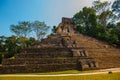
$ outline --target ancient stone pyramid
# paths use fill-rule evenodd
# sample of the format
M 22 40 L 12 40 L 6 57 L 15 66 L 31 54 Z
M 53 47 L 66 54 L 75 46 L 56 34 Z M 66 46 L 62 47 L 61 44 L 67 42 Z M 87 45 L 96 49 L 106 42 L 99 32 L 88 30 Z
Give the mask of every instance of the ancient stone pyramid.
M 44 72 L 56 71 L 67 70 L 75 69 L 80 70 L 85 70 L 92 69 L 107 68 L 120 67 L 120 50 L 113 47 L 104 42 L 102 42 L 93 38 L 77 33 L 74 23 L 71 18 L 62 18 L 62 22 L 59 24 L 57 32 L 55 35 L 51 36 L 46 39 L 44 39 L 40 42 L 34 45 L 29 48 L 22 50 L 22 52 L 15 55 L 15 59 L 4 59 L 2 62 L 2 66 L 0 66 L 0 73 L 21 73 Z

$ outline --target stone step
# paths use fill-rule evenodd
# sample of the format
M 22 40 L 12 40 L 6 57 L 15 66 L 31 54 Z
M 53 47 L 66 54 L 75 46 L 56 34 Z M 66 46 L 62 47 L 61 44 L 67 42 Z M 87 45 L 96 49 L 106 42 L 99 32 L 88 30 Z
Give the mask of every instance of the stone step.
M 75 58 L 21 58 L 17 59 L 3 59 L 2 64 L 3 65 L 21 65 L 34 64 L 53 64 L 57 63 L 58 64 L 71 63 L 76 63 L 77 61 L 77 59 Z

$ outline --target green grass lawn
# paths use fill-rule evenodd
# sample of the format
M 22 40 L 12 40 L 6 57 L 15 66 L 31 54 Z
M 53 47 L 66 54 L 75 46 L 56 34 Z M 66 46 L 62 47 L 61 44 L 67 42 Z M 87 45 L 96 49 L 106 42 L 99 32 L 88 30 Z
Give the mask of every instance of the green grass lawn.
M 90 70 L 84 71 L 72 70 L 67 70 L 65 71 L 61 71 L 53 72 L 49 72 L 37 73 L 28 73 L 31 74 L 44 75 L 48 75 L 61 74 L 75 74 L 82 73 L 95 72 L 99 70 Z
M 1 76 L 0 75 L 0 80 L 120 80 L 120 73 L 114 73 L 110 74 L 101 74 L 91 75 L 77 76 L 66 76 L 52 77 L 41 77 L 39 76 L 35 77 L 29 76 L 31 77 L 19 77 L 17 76 L 13 77 L 15 76 L 11 77 L 7 77 L 3 76 L 5 77 Z

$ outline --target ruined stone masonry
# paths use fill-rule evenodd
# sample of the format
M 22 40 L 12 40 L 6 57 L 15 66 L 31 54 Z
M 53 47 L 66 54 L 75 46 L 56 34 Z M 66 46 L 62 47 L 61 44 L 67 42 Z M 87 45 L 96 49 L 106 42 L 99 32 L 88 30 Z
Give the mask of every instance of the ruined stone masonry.
M 106 43 L 99 41 L 90 37 L 79 34 L 78 33 L 74 24 L 74 23 L 71 18 L 62 18 L 62 22 L 59 24 L 58 29 L 56 34 L 45 39 L 44 39 L 40 42 L 35 44 L 29 48 L 22 50 L 21 53 L 15 54 L 15 59 L 3 59 L 2 64 L 2 66 L 0 66 L 0 73 L 24 73 L 43 72 L 57 71 L 68 70 L 74 70 L 72 69 L 81 70 L 88 70 L 101 68 L 105 68 L 120 67 L 120 53 L 119 49 L 113 48 L 115 47 L 110 46 Z M 103 47 L 107 45 L 109 47 Z

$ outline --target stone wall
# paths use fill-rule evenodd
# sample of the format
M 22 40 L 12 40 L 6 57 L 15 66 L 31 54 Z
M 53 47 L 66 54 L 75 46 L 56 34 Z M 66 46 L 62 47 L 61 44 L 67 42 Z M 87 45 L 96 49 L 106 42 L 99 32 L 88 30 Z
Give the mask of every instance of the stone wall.
M 70 63 L 66 64 L 49 64 L 35 65 L 27 65 L 28 67 L 28 72 L 32 72 L 30 71 L 35 72 L 52 72 L 56 71 L 69 70 L 76 69 L 76 63 Z
M 55 58 L 60 57 L 72 57 L 73 55 L 71 50 L 67 48 L 32 48 L 30 49 L 26 49 L 21 52 L 23 53 L 19 53 L 15 55 L 15 58 L 50 58 L 51 57 L 52 58 L 57 57 Z
M 26 58 L 21 58 L 19 59 L 3 59 L 3 64 L 2 62 L 3 67 L 5 65 L 22 65 L 35 64 L 35 65 L 38 64 L 63 64 L 76 63 L 77 62 L 77 58 L 30 58 L 24 59 Z
M 1 68 L 0 69 L 1 70 L 0 73 L 24 73 L 28 72 L 26 73 L 40 72 L 44 72 L 57 71 L 66 70 L 77 69 L 77 59 L 75 58 L 57 58 L 59 59 L 55 58 L 44 58 L 38 59 L 40 58 L 33 59 L 29 58 L 31 59 L 5 59 L 3 60 L 3 64 Z
M 93 61 L 94 63 L 94 59 L 88 57 L 84 57 L 78 58 L 79 57 L 74 57 L 72 58 L 42 58 L 30 59 L 32 58 L 28 59 L 5 59 L 3 60 L 3 64 L 2 68 L 0 68 L 1 69 L 0 73 L 26 73 L 41 72 L 51 72 L 55 71 L 70 70 L 74 69 L 81 70 L 96 69 L 96 64 L 94 67 Z
M 74 23 L 72 19 L 73 18 L 67 18 L 63 17 L 62 20 L 63 25 L 64 24 L 68 24 L 73 25 Z
M 18 73 L 33 73 L 36 72 L 34 73 L 38 72 L 40 73 L 41 72 L 50 72 L 59 71 L 68 70 L 77 69 L 76 66 L 76 64 L 74 63 L 70 63 L 68 64 L 42 64 L 38 65 L 40 64 L 37 65 L 31 64 L 24 66 L 3 66 L 0 72 L 0 73 L 5 74 Z
M 79 66 L 82 67 L 78 69 L 84 70 L 88 70 L 97 69 L 98 67 L 98 66 L 94 59 L 92 58 L 83 58 L 82 60 L 82 58 L 78 60 L 78 68 Z

